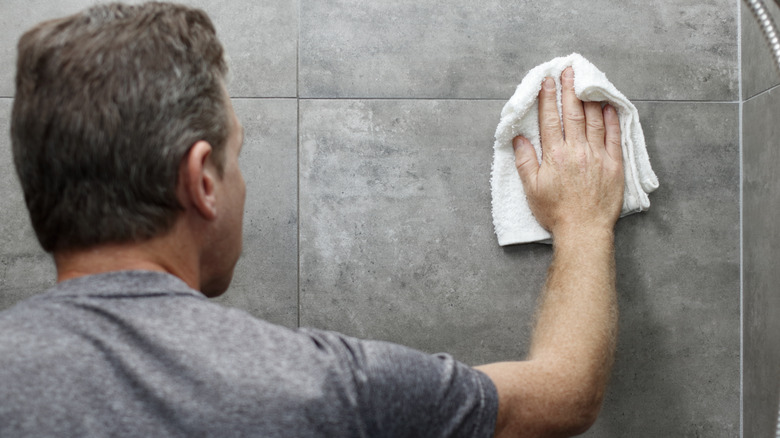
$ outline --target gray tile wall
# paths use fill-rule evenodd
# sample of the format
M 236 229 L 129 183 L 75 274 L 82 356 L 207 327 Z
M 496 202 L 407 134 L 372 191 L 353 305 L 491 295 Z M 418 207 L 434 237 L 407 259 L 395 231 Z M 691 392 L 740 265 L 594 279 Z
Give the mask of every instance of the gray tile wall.
M 769 48 L 747 7 L 743 7 L 742 35 L 743 89 L 744 102 L 743 107 L 743 269 L 743 351 L 744 373 L 743 381 L 744 437 L 773 437 L 777 423 L 778 407 L 780 400 L 780 294 L 778 288 L 780 277 L 777 267 L 780 263 L 776 245 L 780 240 L 780 230 L 776 218 L 780 205 L 780 176 L 777 171 L 780 165 L 780 129 L 777 122 L 780 111 L 780 91 L 776 87 L 780 80 L 780 76 L 772 64 Z M 766 3 L 775 20 L 780 19 L 780 12 L 772 1 Z
M 248 186 L 243 254 L 230 292 L 219 300 L 285 326 L 309 325 L 406 344 L 430 352 L 445 351 L 470 364 L 521 358 L 526 351 L 534 307 L 551 254 L 544 244 L 499 248 L 492 230 L 489 185 L 492 138 L 501 108 L 528 69 L 555 56 L 578 52 L 592 60 L 639 108 L 652 161 L 662 183 L 648 212 L 621 219 L 616 234 L 622 328 L 615 369 L 601 418 L 586 437 L 738 436 L 740 431 L 739 128 L 738 2 L 731 0 L 656 2 L 598 0 L 586 9 L 575 2 L 452 1 L 444 8 L 432 0 L 379 2 L 278 0 L 266 2 L 193 2 L 211 13 L 232 60 L 233 76 L 229 89 L 248 136 L 241 162 Z M 35 242 L 12 169 L 7 135 L 2 137 L 0 231 L 10 238 L 0 249 L 0 309 L 51 284 L 53 268 Z M 11 105 L 14 47 L 18 34 L 35 22 L 92 4 L 91 0 L 61 2 L 9 0 L 0 5 L 0 97 L 0 122 L 6 127 Z

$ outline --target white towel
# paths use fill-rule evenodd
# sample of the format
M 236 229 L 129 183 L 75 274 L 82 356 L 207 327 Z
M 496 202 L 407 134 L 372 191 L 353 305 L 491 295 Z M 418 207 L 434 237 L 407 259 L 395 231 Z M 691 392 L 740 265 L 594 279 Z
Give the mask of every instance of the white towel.
M 536 242 L 550 243 L 551 235 L 536 221 L 531 212 L 516 169 L 512 140 L 520 134 L 528 138 L 536 149 L 537 156 L 541 161 L 541 146 L 538 119 L 538 94 L 545 76 L 554 78 L 557 86 L 559 115 L 561 111 L 561 90 L 560 75 L 565 68 L 572 65 L 575 75 L 575 92 L 581 101 L 609 102 L 617 110 L 620 122 L 625 179 L 625 188 L 621 217 L 633 213 L 646 210 L 651 206 L 647 195 L 658 187 L 658 180 L 650 165 L 644 137 L 637 110 L 633 104 L 609 82 L 604 74 L 579 54 L 574 53 L 566 57 L 559 57 L 536 67 L 527 74 L 501 112 L 501 118 L 496 130 L 491 182 L 493 219 L 499 245 L 503 246 L 512 244 Z

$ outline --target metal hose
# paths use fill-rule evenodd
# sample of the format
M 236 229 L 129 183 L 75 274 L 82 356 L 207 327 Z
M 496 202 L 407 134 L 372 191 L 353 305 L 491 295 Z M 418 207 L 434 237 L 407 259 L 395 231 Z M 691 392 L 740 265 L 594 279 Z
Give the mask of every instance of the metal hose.
M 779 73 L 780 71 L 780 39 L 778 36 L 777 26 L 769 13 L 763 0 L 744 0 L 746 4 L 750 7 L 751 11 L 758 22 L 763 32 L 765 38 L 771 49 L 775 67 Z M 780 0 L 775 0 L 775 3 L 780 7 Z

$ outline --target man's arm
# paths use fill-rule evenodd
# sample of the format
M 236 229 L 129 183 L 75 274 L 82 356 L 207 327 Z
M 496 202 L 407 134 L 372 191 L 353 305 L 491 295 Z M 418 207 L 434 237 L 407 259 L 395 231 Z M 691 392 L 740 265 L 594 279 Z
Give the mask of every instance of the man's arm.
M 574 93 L 573 73 L 570 67 L 562 76 L 563 134 L 557 109 L 555 83 L 548 77 L 540 93 L 539 105 L 542 142 L 542 165 L 538 164 L 533 148 L 527 139 L 519 137 L 514 140 L 517 167 L 531 208 L 536 218 L 553 236 L 553 259 L 543 291 L 529 355 L 526 361 L 498 363 L 477 367 L 493 380 L 499 394 L 499 411 L 495 435 L 518 437 L 569 436 L 581 433 L 592 425 L 598 415 L 613 360 L 617 329 L 617 307 L 613 240 L 613 229 L 619 215 L 623 196 L 623 177 L 619 121 L 614 108 L 593 102 L 581 103 Z

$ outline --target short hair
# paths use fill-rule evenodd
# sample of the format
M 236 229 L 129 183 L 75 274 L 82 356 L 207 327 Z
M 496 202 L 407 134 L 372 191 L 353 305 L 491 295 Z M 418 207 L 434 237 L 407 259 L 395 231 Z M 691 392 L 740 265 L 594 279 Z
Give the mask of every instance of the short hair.
M 142 5 L 102 4 L 71 16 L 41 23 L 26 32 L 19 41 L 15 97 L 12 110 L 11 133 L 14 161 L 35 233 L 45 251 L 84 249 L 100 244 L 148 240 L 169 230 L 182 210 L 175 191 L 180 163 L 194 143 L 203 139 L 214 147 L 213 157 L 221 173 L 229 127 L 224 83 L 228 68 L 212 22 L 204 11 L 177 4 L 151 2 Z

